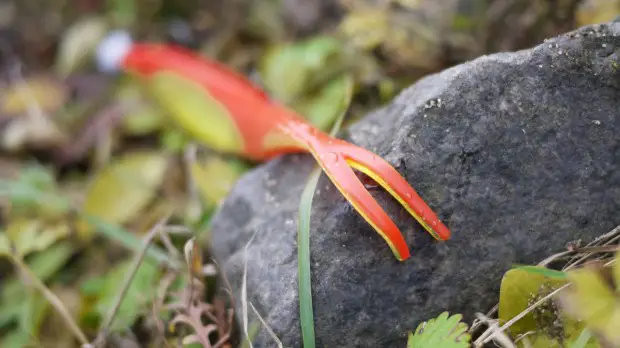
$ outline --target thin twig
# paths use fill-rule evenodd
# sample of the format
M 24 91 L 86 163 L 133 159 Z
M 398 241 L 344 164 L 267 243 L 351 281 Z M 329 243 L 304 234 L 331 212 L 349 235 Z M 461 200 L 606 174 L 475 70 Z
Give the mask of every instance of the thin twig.
M 161 228 L 158 233 L 159 237 L 159 238 L 166 249 L 175 259 L 181 259 L 181 255 L 179 251 L 176 249 L 171 240 L 165 228 Z
M 563 270 L 567 270 L 577 264 L 583 259 L 591 256 L 596 253 L 603 253 L 614 252 L 618 250 L 618 245 L 602 245 L 600 246 L 588 246 L 580 248 L 573 250 L 569 250 L 559 253 L 553 255 L 545 259 L 538 264 L 538 266 L 546 267 L 547 265 L 556 260 L 573 254 L 581 254 L 588 253 L 585 255 L 580 259 L 576 261 L 572 264 L 570 264 Z
M 171 347 L 165 338 L 165 330 L 163 321 L 159 316 L 159 311 L 162 309 L 168 289 L 174 281 L 178 275 L 178 273 L 174 271 L 165 275 L 161 281 L 159 286 L 157 289 L 157 295 L 152 305 L 152 312 L 155 323 L 156 328 L 160 336 L 160 338 L 166 347 Z
M 22 274 L 27 276 L 35 288 L 42 293 L 46 299 L 58 312 L 65 322 L 69 329 L 73 334 L 81 343 L 83 345 L 88 345 L 88 340 L 68 311 L 62 302 L 29 268 L 23 261 L 21 257 L 15 254 L 11 254 L 10 258 Z
M 493 332 L 494 336 L 494 341 L 500 345 L 505 348 L 516 348 L 515 344 L 512 341 L 504 332 L 500 331 L 500 328 L 496 321 L 486 316 L 481 313 L 476 313 L 476 316 L 479 321 L 486 324 Z
M 569 250 L 558 253 L 546 258 L 537 264 L 538 266 L 545 267 L 552 262 L 565 257 L 572 255 L 571 259 L 561 271 L 567 271 L 577 266 L 597 253 L 609 253 L 618 251 L 618 245 L 614 244 L 620 239 L 620 224 L 610 231 L 604 234 L 599 236 L 589 243 L 584 247 L 576 248 L 573 250 Z M 507 322 L 501 327 L 499 332 L 502 332 L 526 315 L 539 305 L 557 293 L 570 285 L 570 282 L 552 292 Z M 489 335 L 495 335 L 493 328 L 487 328 L 478 338 L 474 344 L 482 344 L 486 343 L 490 340 Z M 481 326 L 486 323 L 482 320 L 477 320 L 471 326 L 469 332 L 473 333 Z M 500 306 L 497 304 L 487 313 L 487 317 L 493 316 Z M 605 264 L 608 265 L 614 262 L 613 260 Z
M 579 259 L 568 265 L 562 271 L 566 271 L 576 267 L 577 266 L 581 264 L 586 260 L 592 256 L 595 252 L 590 252 L 585 255 Z M 615 242 L 620 239 L 620 235 L 618 235 L 606 243 L 611 243 Z
M 620 224 L 610 231 L 598 237 L 593 241 L 587 244 L 586 247 L 591 246 L 603 244 L 604 245 L 608 245 L 614 243 L 620 239 Z M 568 264 L 564 270 L 570 269 L 582 263 L 583 261 L 592 256 L 592 254 L 587 254 L 576 260 L 575 261 L 576 255 Z M 611 238 L 604 242 L 603 241 L 609 238 Z
M 118 294 L 113 305 L 101 327 L 98 337 L 93 345 L 96 346 L 104 346 L 109 330 L 115 318 L 125 296 L 143 260 L 147 250 L 155 236 L 157 235 L 159 229 L 167 222 L 171 215 L 170 213 L 153 226 L 143 240 L 143 246 L 139 253 L 135 257 L 129 273 L 124 282 L 122 289 Z

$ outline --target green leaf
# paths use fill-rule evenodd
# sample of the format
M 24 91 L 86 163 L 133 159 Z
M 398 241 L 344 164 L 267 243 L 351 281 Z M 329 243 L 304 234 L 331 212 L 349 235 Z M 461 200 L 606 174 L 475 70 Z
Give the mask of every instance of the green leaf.
M 508 271 L 503 277 L 500 290 L 499 319 L 501 325 L 515 317 L 532 305 L 560 287 L 568 283 L 567 273 L 561 272 L 538 266 L 522 266 Z M 532 311 L 510 326 L 508 330 L 514 338 L 527 333 L 527 337 L 517 342 L 520 347 L 528 347 L 526 343 L 535 348 L 558 348 L 565 347 L 578 339 L 584 328 L 584 324 L 569 318 L 561 312 L 553 298 L 551 298 L 536 307 Z M 588 343 L 587 347 L 596 347 L 596 342 Z
M 550 270 L 540 267 L 527 266 L 509 270 L 504 276 L 501 283 L 499 307 L 499 315 L 500 325 L 506 322 L 522 312 L 532 304 L 557 288 L 567 283 L 566 279 L 559 278 Z M 537 330 L 540 323 L 536 323 L 535 313 L 529 313 L 510 327 L 509 330 L 513 335 Z
M 29 268 L 40 280 L 44 282 L 48 280 L 61 269 L 73 254 L 73 247 L 69 242 L 63 241 L 52 246 L 44 251 L 32 255 L 27 261 Z M 10 323 L 18 317 L 22 311 L 26 300 L 28 292 L 24 292 L 24 285 L 20 279 L 16 277 L 12 277 L 2 281 L 2 288 L 0 294 L 0 329 Z
M 109 12 L 116 25 L 123 27 L 128 27 L 135 23 L 137 19 L 138 13 L 138 5 L 135 0 L 108 0 L 107 3 Z
M 410 333 L 408 337 L 407 348 L 467 348 L 471 338 L 467 332 L 469 326 L 461 321 L 463 315 L 457 314 L 450 316 L 448 312 L 444 312 L 436 318 L 420 324 L 417 328 L 414 334 Z
M 344 74 L 339 77 L 332 80 L 320 88 L 314 93 L 306 96 L 294 104 L 293 108 L 318 128 L 324 131 L 330 128 L 335 120 L 348 108 L 351 100 L 354 83 L 352 75 Z
M 112 331 L 120 331 L 127 330 L 136 320 L 142 314 L 147 313 L 150 308 L 150 304 L 156 295 L 155 286 L 160 273 L 157 266 L 151 262 L 145 260 L 139 267 L 125 296 L 119 308 L 117 315 L 111 328 Z M 130 270 L 131 265 L 131 261 L 125 261 L 120 263 L 100 277 L 90 279 L 81 287 L 90 287 L 89 293 L 92 297 L 93 287 L 87 283 L 94 282 L 100 286 L 93 309 L 100 319 L 106 317 L 125 281 L 125 277 Z
M 10 242 L 5 233 L 1 231 L 0 232 L 0 256 L 4 256 L 9 255 L 11 251 L 11 247 Z
M 3 335 L 2 339 L 0 341 L 0 347 L 27 347 L 31 343 L 32 337 L 28 333 L 18 329 L 15 329 Z
M 616 291 L 620 293 L 620 252 L 619 250 L 616 254 L 614 263 L 612 265 L 612 270 L 613 278 L 615 283 Z
M 576 334 L 567 338 L 562 342 L 560 342 L 556 339 L 551 337 L 549 333 L 543 331 L 531 332 L 516 343 L 518 347 L 527 348 L 563 348 L 567 347 L 572 348 L 600 348 L 599 344 L 595 339 L 588 335 L 583 335 L 583 332 L 587 332 L 582 326 L 580 335 L 579 329 L 575 329 Z
M 547 278 L 562 280 L 568 280 L 566 272 L 559 271 L 551 269 L 545 267 L 525 265 L 518 265 L 513 269 L 518 269 L 525 272 L 530 273 L 534 275 L 541 275 Z
M 347 65 L 342 42 L 333 37 L 325 36 L 318 36 L 302 41 L 293 43 L 274 46 L 262 57 L 259 63 L 259 72 L 266 87 L 274 98 L 285 104 L 291 103 L 305 94 L 330 80 L 344 70 Z
M 47 168 L 37 165 L 27 165 L 21 170 L 18 178 L 14 180 L 0 180 L 0 195 L 6 195 L 11 203 L 11 216 L 20 215 L 30 217 L 35 215 L 41 218 L 57 218 L 69 211 L 70 206 L 68 200 L 63 197 L 59 192 L 54 176 Z

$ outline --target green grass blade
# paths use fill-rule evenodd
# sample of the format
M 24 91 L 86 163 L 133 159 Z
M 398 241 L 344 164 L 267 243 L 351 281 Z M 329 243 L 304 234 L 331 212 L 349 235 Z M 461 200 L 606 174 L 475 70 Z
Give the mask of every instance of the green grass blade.
M 302 194 L 301 198 L 299 220 L 298 243 L 298 274 L 300 315 L 303 343 L 303 348 L 315 348 L 315 338 L 311 288 L 310 249 L 310 219 L 312 202 L 316 186 L 321 173 L 320 167 L 316 167 L 312 172 Z
M 587 328 L 582 331 L 582 332 L 578 338 L 570 347 L 571 348 L 585 348 L 592 337 L 590 332 Z
M 89 223 L 94 226 L 97 231 L 108 238 L 135 252 L 139 252 L 142 247 L 143 241 L 135 235 L 120 226 L 105 221 L 97 217 L 84 214 L 82 214 Z M 155 245 L 150 245 L 146 252 L 146 256 L 160 263 L 166 264 L 174 269 L 181 269 L 182 267 L 178 261 L 174 259 L 163 250 Z
M 302 193 L 300 204 L 299 213 L 298 248 L 298 282 L 299 290 L 300 322 L 302 334 L 303 348 L 315 348 L 315 340 L 314 319 L 312 303 L 311 282 L 310 251 L 310 222 L 312 203 L 314 194 L 321 172 L 321 168 L 317 166 L 311 173 Z M 347 83 L 347 92 L 344 104 L 344 109 L 335 121 L 330 132 L 330 136 L 335 136 L 339 130 L 342 124 L 347 112 L 353 92 L 354 82 L 352 78 L 348 76 Z

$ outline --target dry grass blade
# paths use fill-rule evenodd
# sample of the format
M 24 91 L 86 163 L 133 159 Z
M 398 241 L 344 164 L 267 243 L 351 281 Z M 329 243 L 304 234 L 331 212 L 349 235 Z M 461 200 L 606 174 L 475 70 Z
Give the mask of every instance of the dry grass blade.
M 502 348 L 516 348 L 515 344 L 511 340 L 500 328 L 496 321 L 480 313 L 476 313 L 476 316 L 479 322 L 483 323 L 487 325 L 491 331 L 491 337 L 495 343 L 499 344 Z M 481 346 L 475 345 L 476 348 Z
M 251 302 L 249 303 L 255 314 L 259 319 L 270 335 L 274 340 L 279 348 L 283 348 L 283 345 L 281 341 L 272 329 L 266 322 L 257 310 Z
M 197 343 L 207 348 L 219 348 L 229 345 L 233 325 L 233 310 L 226 310 L 223 301 L 214 300 L 213 304 L 205 302 L 202 298 L 207 286 L 202 282 L 205 268 L 202 264 L 202 254 L 199 246 L 193 238 L 186 242 L 184 249 L 184 254 L 186 265 L 185 272 L 182 276 L 187 279 L 188 285 L 178 292 L 172 294 L 176 299 L 171 303 L 163 305 L 163 299 L 169 284 L 162 284 L 159 297 L 162 298 L 160 308 L 178 311 L 168 325 L 172 332 L 178 324 L 183 324 L 182 329 L 191 328 L 191 333 L 182 332 L 180 336 L 183 344 Z M 213 338 L 217 336 L 217 341 L 212 343 Z M 180 275 L 177 271 L 176 276 Z M 206 319 L 207 323 L 203 323 Z
M 600 258 L 599 254 L 606 254 L 613 253 L 618 251 L 618 241 L 620 241 L 620 225 L 610 231 L 598 237 L 583 247 L 577 247 L 558 253 L 546 258 L 537 264 L 544 268 L 553 262 L 570 257 L 561 271 L 567 271 L 581 265 L 585 262 L 595 259 Z M 479 329 L 483 324 L 487 324 L 487 329 L 482 333 L 474 343 L 474 347 L 478 347 L 496 338 L 498 334 L 502 333 L 516 322 L 549 299 L 568 287 L 570 283 L 555 290 L 544 297 L 507 322 L 499 328 L 495 328 L 490 322 L 479 317 L 475 323 L 471 326 L 470 331 L 472 333 Z M 497 312 L 499 305 L 497 304 L 487 313 L 486 317 L 490 318 Z M 613 259 L 606 263 L 607 265 L 614 262 Z
M 100 346 L 105 346 L 105 342 L 108 334 L 109 329 L 113 322 L 124 298 L 133 280 L 138 269 L 142 263 L 148 248 L 155 237 L 158 233 L 160 228 L 167 222 L 171 214 L 169 214 L 159 221 L 148 233 L 145 237 L 143 242 L 143 246 L 139 253 L 135 256 L 134 261 L 130 269 L 130 273 L 125 280 L 123 286 L 117 296 L 114 304 L 105 320 L 100 328 L 99 335 L 93 344 L 95 347 Z
M 248 325 L 247 288 L 247 251 L 256 234 L 255 232 L 248 242 L 245 247 L 245 251 L 244 255 L 245 259 L 244 264 L 244 269 L 242 278 L 241 293 L 242 316 L 243 324 L 243 329 L 250 348 L 254 347 L 253 346 L 248 333 Z

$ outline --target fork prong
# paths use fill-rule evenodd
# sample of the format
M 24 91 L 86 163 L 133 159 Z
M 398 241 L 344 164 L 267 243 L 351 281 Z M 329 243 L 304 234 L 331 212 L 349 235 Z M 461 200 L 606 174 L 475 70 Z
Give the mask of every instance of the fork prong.
M 386 161 L 379 156 L 365 149 L 344 141 L 335 141 L 333 145 L 334 149 L 343 156 L 351 167 L 365 174 L 374 180 L 393 196 L 420 224 L 429 233 L 435 238 L 439 240 L 446 240 L 450 238 L 451 234 L 449 229 L 442 223 L 434 212 L 400 174 Z
M 386 242 L 398 260 L 403 261 L 410 257 L 409 249 L 406 241 L 398 228 L 370 193 L 366 189 L 347 162 L 344 156 L 340 153 L 331 151 L 327 149 L 317 151 L 316 148 L 313 154 L 328 177 L 341 193 L 351 204 L 356 210 L 376 231 Z

